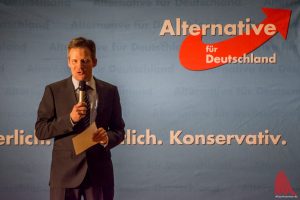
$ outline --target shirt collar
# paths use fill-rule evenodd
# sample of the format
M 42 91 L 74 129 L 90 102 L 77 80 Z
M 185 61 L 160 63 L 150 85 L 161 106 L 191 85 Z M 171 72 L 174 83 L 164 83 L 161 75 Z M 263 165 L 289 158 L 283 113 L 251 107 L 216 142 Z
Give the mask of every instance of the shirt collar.
M 93 77 L 88 81 L 86 82 L 86 86 L 87 85 L 94 90 L 96 89 L 95 81 Z M 79 81 L 77 80 L 72 76 L 72 82 L 75 89 L 76 91 L 78 89 L 79 85 Z

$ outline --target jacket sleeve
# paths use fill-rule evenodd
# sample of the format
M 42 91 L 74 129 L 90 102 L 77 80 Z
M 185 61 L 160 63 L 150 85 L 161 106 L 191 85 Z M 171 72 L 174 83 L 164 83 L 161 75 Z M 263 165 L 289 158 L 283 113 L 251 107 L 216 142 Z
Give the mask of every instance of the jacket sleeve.
M 70 116 L 68 114 L 63 116 L 57 117 L 55 108 L 55 104 L 53 92 L 50 86 L 46 86 L 44 93 L 44 94 L 40 103 L 37 114 L 37 120 L 35 125 L 36 133 L 36 137 L 39 139 L 44 140 L 49 139 L 66 134 L 67 134 L 73 131 L 73 127 L 70 120 Z
M 108 145 L 105 147 L 110 149 L 121 143 L 124 139 L 125 133 L 125 129 L 124 131 L 125 124 L 122 117 L 122 112 L 121 108 L 120 99 L 118 91 L 119 90 L 115 87 L 114 93 L 113 104 L 112 113 L 111 118 L 109 124 L 109 128 L 107 132 L 109 140 Z

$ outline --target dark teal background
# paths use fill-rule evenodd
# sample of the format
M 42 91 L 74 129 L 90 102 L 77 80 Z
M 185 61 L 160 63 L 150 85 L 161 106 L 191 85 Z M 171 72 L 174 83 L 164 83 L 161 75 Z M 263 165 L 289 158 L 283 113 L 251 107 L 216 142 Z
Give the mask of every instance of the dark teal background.
M 67 65 L 66 45 L 72 37 L 83 36 L 93 39 L 97 45 L 98 64 L 94 72 L 94 76 L 118 86 L 122 102 L 123 114 L 127 129 L 135 129 L 142 133 L 149 128 L 165 141 L 163 146 L 119 146 L 112 150 L 115 174 L 116 199 L 129 200 L 174 199 L 224 199 L 228 200 L 253 199 L 274 199 L 274 182 L 278 170 L 284 170 L 296 193 L 300 196 L 300 64 L 300 43 L 299 30 L 300 2 L 295 0 L 262 0 L 248 1 L 244 0 L 154 1 L 127 0 L 123 1 L 87 0 L 78 1 L 64 0 L 18 0 L 14 1 L 0 0 L 0 88 L 1 102 L 0 135 L 10 134 L 15 129 L 23 129 L 27 133 L 33 134 L 37 108 L 46 85 L 64 78 L 70 75 Z M 292 9 L 292 13 L 287 41 L 278 34 L 253 53 L 259 56 L 270 56 L 275 52 L 278 57 L 277 64 L 247 64 L 241 65 L 233 64 L 207 71 L 188 71 L 181 66 L 178 59 L 179 46 L 185 37 L 158 36 L 164 19 L 180 17 L 191 23 L 236 23 L 250 16 L 252 23 L 259 24 L 265 17 L 261 7 Z M 48 199 L 48 185 L 52 146 L 15 146 L 0 146 L 0 199 Z M 268 129 L 275 134 L 282 134 L 289 144 L 273 146 L 221 145 L 176 146 L 168 145 L 169 132 L 172 128 L 193 134 L 200 133 L 215 133 L 220 134 L 237 133 L 241 134 L 254 133 Z M 225 37 L 204 37 L 203 41 L 209 43 L 225 39 Z

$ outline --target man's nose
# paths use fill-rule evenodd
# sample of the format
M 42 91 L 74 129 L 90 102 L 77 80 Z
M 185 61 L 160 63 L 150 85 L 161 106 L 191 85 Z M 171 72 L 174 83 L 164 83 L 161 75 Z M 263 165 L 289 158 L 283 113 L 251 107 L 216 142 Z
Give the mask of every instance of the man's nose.
M 84 61 L 80 61 L 79 64 L 80 67 L 85 67 L 86 66 L 86 62 Z

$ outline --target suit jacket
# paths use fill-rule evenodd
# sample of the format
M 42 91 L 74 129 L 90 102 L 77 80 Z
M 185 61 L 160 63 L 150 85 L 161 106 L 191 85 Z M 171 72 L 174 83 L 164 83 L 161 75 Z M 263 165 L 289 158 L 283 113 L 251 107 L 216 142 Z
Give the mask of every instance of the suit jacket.
M 54 138 L 50 178 L 50 187 L 73 188 L 79 186 L 83 180 L 87 172 L 90 173 L 91 180 L 94 184 L 113 187 L 114 183 L 113 170 L 110 149 L 119 144 L 124 138 L 125 133 L 124 128 L 125 125 L 122 117 L 120 101 L 117 87 L 103 81 L 95 79 L 98 98 L 97 116 L 95 121 L 98 128 L 102 127 L 107 131 L 109 142 L 105 149 L 102 145 L 97 144 L 87 150 L 87 151 L 76 156 L 71 139 L 83 130 L 79 125 L 72 126 L 70 119 L 70 114 L 74 105 L 77 103 L 75 92 L 71 77 L 65 79 L 46 86 L 45 91 L 39 106 L 37 120 L 35 125 L 37 138 L 42 140 Z

